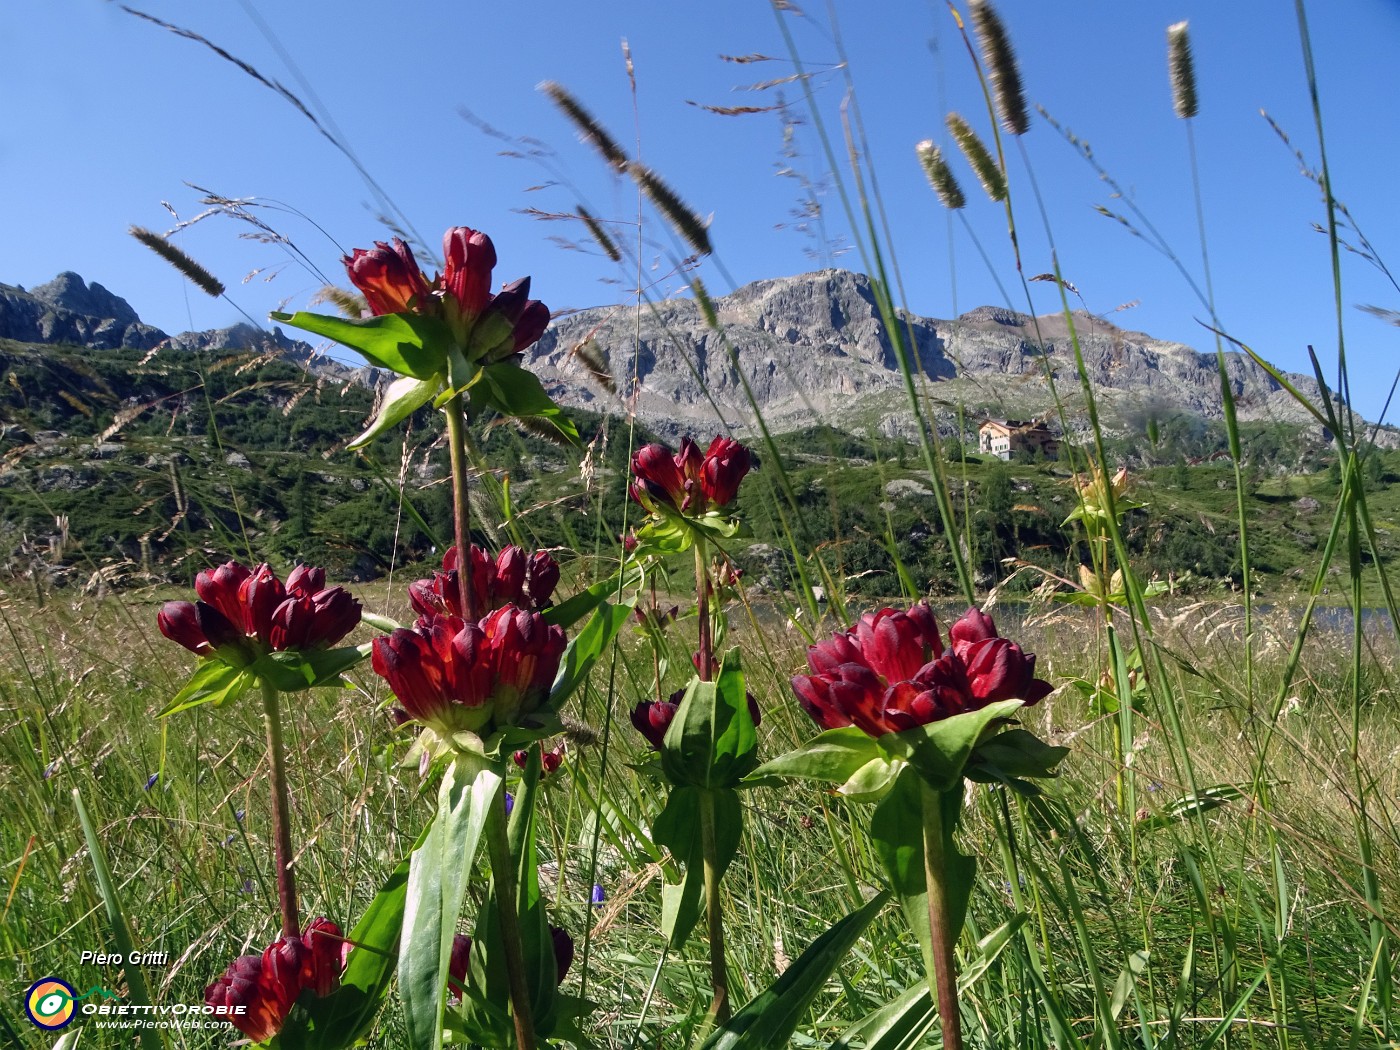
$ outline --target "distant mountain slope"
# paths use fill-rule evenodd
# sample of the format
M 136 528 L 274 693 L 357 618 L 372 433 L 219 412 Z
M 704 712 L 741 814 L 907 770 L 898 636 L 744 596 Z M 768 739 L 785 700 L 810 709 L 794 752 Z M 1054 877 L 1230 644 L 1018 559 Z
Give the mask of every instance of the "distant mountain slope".
M 768 424 L 779 431 L 822 422 L 898 433 L 907 404 L 893 344 L 876 307 L 868 277 L 840 270 L 755 282 L 713 302 L 726 339 L 709 330 L 698 306 L 689 299 L 665 301 L 652 308 L 587 309 L 558 321 L 527 357 L 561 403 L 604 409 L 610 398 L 590 381 L 571 351 L 589 337 L 605 353 L 620 391 L 628 391 L 633 373 L 639 381 L 634 405 L 638 416 L 653 426 L 676 429 L 714 418 L 711 397 L 729 422 L 748 429 L 752 413 L 730 359 L 729 346 Z M 1053 408 L 1032 317 L 983 306 L 950 321 L 902 314 L 911 332 L 915 371 L 929 380 L 931 397 L 1000 416 L 1031 416 Z M 1185 413 L 1218 420 L 1222 414 L 1215 357 L 1076 312 L 1075 326 L 1096 393 L 1108 409 L 1108 425 L 1123 426 L 1142 416 Z M 1304 423 L 1310 418 L 1264 370 L 1241 353 L 1226 356 L 1241 419 Z M 1073 414 L 1082 406 L 1065 317 L 1050 315 L 1037 319 L 1060 397 Z M 1296 375 L 1291 380 L 1310 397 L 1318 392 L 1312 379 Z
M 312 369 L 319 377 L 374 385 L 373 369 L 349 367 L 317 353 L 312 344 L 285 336 L 277 327 L 268 332 L 245 322 L 221 329 L 182 333 L 174 336 L 141 321 L 134 309 L 123 299 L 96 282 L 88 283 L 77 273 L 63 272 L 46 284 L 30 289 L 0 283 L 0 338 L 31 344 L 57 344 L 97 350 L 127 349 L 150 350 L 164 343 L 177 350 L 218 351 L 254 350 L 273 353 Z
M 879 315 L 868 277 L 838 269 L 755 282 L 713 302 L 724 335 L 709 329 L 696 302 L 681 298 L 643 307 L 597 307 L 556 319 L 526 360 L 562 405 L 608 413 L 634 412 L 644 424 L 669 435 L 713 426 L 716 413 L 742 434 L 757 429 L 745 384 L 772 431 L 794 431 L 819 423 L 853 431 L 909 436 L 912 432 L 907 397 L 890 334 Z M 1065 317 L 1034 317 L 984 305 L 951 321 L 900 313 L 912 337 L 913 367 L 944 431 L 951 432 L 954 406 L 965 407 L 970 418 L 1043 416 L 1060 428 L 1040 346 L 1044 345 L 1056 393 L 1066 409 L 1070 430 L 1081 431 L 1088 425 Z M 31 291 L 0 283 L 0 337 L 31 344 L 65 344 L 97 350 L 170 348 L 179 351 L 259 351 L 291 360 L 324 379 L 376 387 L 382 378 L 374 369 L 342 365 L 308 342 L 246 324 L 173 336 L 142 322 L 128 302 L 100 285 L 68 271 Z M 1184 416 L 1215 422 L 1223 417 L 1215 356 L 1116 326 L 1084 312 L 1072 316 L 1105 427 L 1121 436 L 1147 432 L 1149 423 Z M 1309 415 L 1268 373 L 1243 354 L 1229 353 L 1226 358 L 1240 419 L 1311 427 L 1310 441 L 1322 438 Z M 627 401 L 604 391 L 573 353 L 585 341 L 603 358 Z M 1309 376 L 1289 378 L 1309 398 L 1318 398 L 1317 385 Z M 1377 443 L 1394 447 L 1400 436 L 1387 427 Z

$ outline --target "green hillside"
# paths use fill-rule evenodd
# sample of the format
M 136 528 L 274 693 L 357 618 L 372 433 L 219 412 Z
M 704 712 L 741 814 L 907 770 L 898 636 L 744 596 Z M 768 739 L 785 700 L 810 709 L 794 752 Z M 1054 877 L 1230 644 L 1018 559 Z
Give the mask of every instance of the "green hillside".
M 112 585 L 187 580 L 198 567 L 229 555 L 324 563 L 336 578 L 374 579 L 396 566 L 428 559 L 450 529 L 444 452 L 433 448 L 441 427 L 432 412 L 419 412 L 407 442 L 384 439 L 362 454 L 343 449 L 373 409 L 372 390 L 319 377 L 281 358 L 244 353 L 219 356 L 182 352 L 98 351 L 0 341 L 0 569 L 41 586 L 88 583 L 99 572 Z M 743 496 L 756 535 L 733 551 L 753 582 L 782 587 L 790 580 L 788 533 L 856 593 L 898 594 L 895 553 L 917 589 L 952 593 L 952 562 L 917 449 L 899 440 L 850 434 L 820 426 L 777 437 L 791 496 L 770 464 Z M 1215 455 L 1226 447 L 1219 426 L 1179 416 L 1119 440 L 1110 455 L 1133 466 L 1136 498 L 1147 506 L 1129 516 L 1129 538 L 1138 567 L 1189 592 L 1224 590 L 1239 576 L 1233 465 Z M 563 449 L 543 439 L 482 420 L 474 433 L 498 495 L 478 508 L 480 525 L 495 543 L 515 539 L 587 553 L 623 530 L 629 433 L 625 422 L 580 412 L 574 415 L 592 451 Z M 1048 573 L 1073 579 L 1080 559 L 1062 522 L 1075 503 L 1068 462 L 1005 463 L 965 454 L 959 441 L 945 441 L 945 471 L 980 585 L 988 587 L 1012 577 L 1009 590 L 1030 590 Z M 1253 557 L 1262 593 L 1281 597 L 1296 590 L 1326 531 L 1339 480 L 1319 436 L 1285 424 L 1245 424 L 1243 437 Z M 1388 484 L 1400 476 L 1400 454 L 1376 451 L 1367 465 L 1383 556 L 1391 555 L 1400 518 L 1400 497 Z

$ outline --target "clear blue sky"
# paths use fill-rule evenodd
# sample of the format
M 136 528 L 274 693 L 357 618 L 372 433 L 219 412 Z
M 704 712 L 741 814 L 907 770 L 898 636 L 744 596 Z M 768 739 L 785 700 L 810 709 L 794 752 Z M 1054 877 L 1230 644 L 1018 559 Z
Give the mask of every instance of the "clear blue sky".
M 518 210 L 568 211 L 582 198 L 598 215 L 629 220 L 637 209 L 632 185 L 613 179 L 535 88 L 545 78 L 565 83 L 699 211 L 710 216 L 720 269 L 703 271 L 710 289 L 835 264 L 861 269 L 858 255 L 826 256 L 818 241 L 784 225 L 800 199 L 796 180 L 778 177 L 783 124 L 775 113 L 723 118 L 687 104 L 766 105 L 777 97 L 732 89 L 794 72 L 766 0 L 716 0 L 706 6 L 634 2 L 482 4 L 329 0 L 147 0 L 142 9 L 203 34 L 298 94 L 329 119 L 419 232 L 433 244 L 452 223 L 487 229 L 499 248 L 498 281 L 532 273 L 535 294 L 555 309 L 617 302 L 625 277 L 599 255 L 561 249 L 550 237 L 585 239 L 577 225 L 531 219 Z M 329 234 L 286 212 L 267 217 L 337 281 L 339 251 L 385 236 L 371 192 L 352 166 L 292 107 L 202 46 L 136 19 L 106 0 L 11 0 L 0 8 L 0 231 L 0 281 L 34 286 L 69 268 L 127 298 L 146 321 L 171 331 L 227 325 L 241 319 L 231 304 L 206 298 L 124 233 L 131 223 L 167 230 L 166 200 L 185 218 L 201 211 L 189 181 L 233 197 L 260 196 L 302 211 Z M 1072 4 L 1001 0 L 1030 97 L 1084 139 L 1199 276 L 1200 265 L 1184 127 L 1172 114 L 1165 65 L 1165 26 L 1190 19 L 1202 102 L 1196 126 L 1218 308 L 1229 330 L 1289 370 L 1307 370 L 1306 344 L 1334 363 L 1338 344 L 1326 239 L 1310 228 L 1324 218 L 1320 196 L 1258 113 L 1266 108 L 1312 160 L 1318 155 L 1293 4 L 1282 0 L 1085 0 Z M 923 180 L 911 147 L 926 136 L 947 145 L 942 116 L 956 108 L 985 136 L 989 120 L 946 5 L 935 0 L 834 1 L 911 309 L 938 318 L 1005 299 L 967 232 L 949 221 Z M 1400 226 L 1395 222 L 1400 109 L 1400 7 L 1396 0 L 1314 0 L 1309 9 L 1334 187 L 1379 251 L 1400 266 Z M 1169 263 L 1092 207 L 1110 201 L 1106 187 L 1053 129 L 1037 118 L 1024 144 L 1046 205 L 1064 273 L 1096 313 L 1136 300 L 1140 305 L 1112 317 L 1123 326 L 1210 350 L 1204 310 Z M 250 315 L 305 303 L 320 282 L 277 247 L 240 237 L 249 228 L 218 218 L 192 228 L 178 242 L 225 280 L 235 303 Z M 1400 296 L 1367 263 L 1345 257 L 1343 295 L 1356 406 L 1374 419 L 1395 371 L 1397 330 L 1355 310 L 1359 302 L 1400 309 Z M 826 4 L 798 0 L 809 16 L 790 20 L 828 126 L 839 133 L 843 93 Z M 970 202 L 966 214 L 1016 308 L 1023 308 L 1000 207 L 989 203 L 957 156 L 953 160 Z M 1012 177 L 1027 273 L 1049 270 L 1049 250 L 1019 155 L 1011 151 Z M 498 154 L 509 147 L 461 118 L 461 106 L 503 132 L 548 144 L 551 168 Z M 811 123 L 800 125 L 794 166 L 817 181 L 825 167 Z M 638 77 L 638 124 L 618 43 L 629 39 Z M 839 239 L 846 225 L 836 196 L 824 197 L 826 232 Z M 1051 285 L 1035 284 L 1037 311 L 1059 308 Z M 717 57 L 756 52 L 780 59 L 738 66 Z M 646 278 L 674 291 L 664 260 Z M 788 83 L 784 97 L 802 114 L 800 86 Z

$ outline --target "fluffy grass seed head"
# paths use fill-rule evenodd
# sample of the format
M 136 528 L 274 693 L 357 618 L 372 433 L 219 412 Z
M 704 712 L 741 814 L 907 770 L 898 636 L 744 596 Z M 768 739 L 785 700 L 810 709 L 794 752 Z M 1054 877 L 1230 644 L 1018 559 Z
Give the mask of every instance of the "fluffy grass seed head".
M 1188 119 L 1198 115 L 1198 100 L 1193 58 L 1190 45 L 1188 21 L 1182 21 L 1167 27 L 1169 72 L 1172 90 L 1174 111 L 1179 118 Z
M 947 126 L 959 148 L 964 155 L 990 199 L 995 202 L 1004 201 L 1007 195 L 1007 187 L 1004 175 L 984 144 L 963 118 L 956 113 L 950 113 L 946 119 Z
M 630 163 L 627 168 L 634 180 L 654 205 L 680 235 L 698 254 L 707 255 L 712 251 L 706 226 L 700 217 L 681 200 L 655 172 L 636 163 Z
M 618 248 L 596 217 L 580 204 L 576 210 L 580 219 L 584 224 L 590 235 L 611 262 L 617 263 L 621 261 L 622 257 Z
M 1000 112 L 1003 129 L 1012 134 L 1023 135 L 1029 128 L 1029 119 L 1024 90 L 1016 58 L 1004 25 L 996 11 L 987 0 L 971 0 L 970 14 Z
M 622 148 L 587 109 L 563 86 L 553 81 L 544 81 L 538 86 L 575 126 L 584 141 L 593 145 L 613 169 L 620 173 L 626 170 L 629 160 Z
M 924 140 L 916 145 L 915 150 L 930 184 L 944 206 L 952 211 L 965 208 L 966 199 L 939 147 L 934 144 L 932 140 Z
M 128 232 L 136 239 L 166 260 L 209 296 L 217 298 L 224 294 L 225 286 L 205 268 L 166 238 L 146 228 L 132 225 Z

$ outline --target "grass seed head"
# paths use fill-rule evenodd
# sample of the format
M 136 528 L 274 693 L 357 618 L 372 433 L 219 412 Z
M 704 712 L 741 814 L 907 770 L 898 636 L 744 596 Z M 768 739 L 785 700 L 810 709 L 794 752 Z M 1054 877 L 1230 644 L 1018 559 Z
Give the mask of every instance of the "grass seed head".
M 961 116 L 951 112 L 946 119 L 947 125 L 959 148 L 973 169 L 985 191 L 992 201 L 1003 201 L 1007 195 L 1006 180 L 1000 168 L 978 136 Z
M 1169 71 L 1172 90 L 1174 111 L 1179 118 L 1188 119 L 1198 115 L 1198 100 L 1193 58 L 1190 45 L 1188 22 L 1182 21 L 1167 27 Z
M 597 120 L 566 88 L 554 81 L 544 81 L 539 87 L 576 127 L 584 141 L 593 145 L 601 154 L 606 162 L 619 173 L 627 169 L 628 159 L 622 148 Z
M 628 164 L 628 169 L 637 184 L 683 239 L 699 254 L 710 254 L 712 250 L 705 224 L 698 215 L 685 204 L 655 172 L 638 164 Z
M 182 250 L 161 235 L 143 227 L 132 225 L 128 232 L 136 239 L 166 260 L 209 296 L 217 298 L 224 294 L 225 286 L 205 268 Z
M 1003 128 L 1011 134 L 1022 135 L 1030 128 L 1025 94 L 1016 58 L 1004 25 L 996 11 L 987 0 L 971 0 L 970 13 L 997 102 Z
M 916 153 L 930 184 L 944 206 L 951 210 L 963 209 L 966 204 L 966 199 L 939 147 L 930 140 L 925 140 L 915 145 Z

